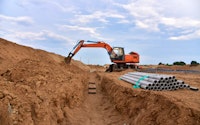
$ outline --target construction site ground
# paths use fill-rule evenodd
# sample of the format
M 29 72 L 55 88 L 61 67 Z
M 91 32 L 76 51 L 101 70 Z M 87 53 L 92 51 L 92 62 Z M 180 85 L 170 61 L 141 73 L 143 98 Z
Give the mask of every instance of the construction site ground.
M 184 89 L 173 91 L 155 91 L 139 89 L 134 89 L 132 85 L 123 81 L 119 80 L 120 76 L 128 72 L 133 72 L 135 71 L 130 69 L 125 71 L 119 72 L 106 73 L 104 66 L 86 65 L 78 61 L 73 60 L 69 66 L 65 64 L 62 56 L 36 49 L 19 45 L 3 39 L 0 39 L 0 125 L 160 125 L 172 125 L 176 124 L 183 125 L 200 125 L 200 91 L 193 91 Z M 200 88 L 200 74 L 173 73 L 176 77 L 176 78 L 184 81 L 190 85 Z M 88 83 L 94 82 L 96 86 L 96 94 L 88 94 Z M 165 68 L 176 68 L 196 70 L 200 71 L 200 66 L 188 67 L 189 66 L 177 67 L 170 66 Z M 163 73 L 167 75 L 171 73 Z

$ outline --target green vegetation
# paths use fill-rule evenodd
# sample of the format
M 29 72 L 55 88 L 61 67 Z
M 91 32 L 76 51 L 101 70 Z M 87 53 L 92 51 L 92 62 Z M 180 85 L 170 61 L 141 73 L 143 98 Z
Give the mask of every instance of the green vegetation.
M 168 66 L 179 65 L 183 66 L 187 64 L 186 63 L 182 61 L 177 61 L 175 62 L 172 64 L 165 63 L 167 64 L 160 62 L 159 61 L 158 65 L 164 65 Z M 190 65 L 192 66 L 196 66 L 200 64 L 196 61 L 191 61 Z
M 191 66 L 196 66 L 200 64 L 196 61 L 191 61 Z
M 173 65 L 182 65 L 180 66 L 186 65 L 186 63 L 182 61 L 177 62 L 179 61 L 175 62 L 174 61 Z
M 165 64 L 168 66 L 172 66 L 172 64 L 167 64 L 169 63 Z

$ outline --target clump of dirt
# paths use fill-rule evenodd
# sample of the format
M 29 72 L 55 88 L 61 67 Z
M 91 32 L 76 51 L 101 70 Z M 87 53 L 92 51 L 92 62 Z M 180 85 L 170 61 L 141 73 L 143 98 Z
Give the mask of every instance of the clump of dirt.
M 108 78 L 104 77 L 102 81 L 102 87 L 107 94 L 109 95 L 115 105 L 115 107 L 118 111 L 124 115 L 127 115 L 127 117 L 131 118 L 130 124 L 141 124 L 139 125 L 148 124 L 156 124 L 171 125 L 175 124 L 188 125 L 188 124 L 195 125 L 200 123 L 200 111 L 183 105 L 183 103 L 180 104 L 178 99 L 174 98 L 168 98 L 164 96 L 161 94 L 150 91 L 140 90 L 134 89 L 136 90 L 119 85 L 115 84 L 113 80 L 111 80 Z

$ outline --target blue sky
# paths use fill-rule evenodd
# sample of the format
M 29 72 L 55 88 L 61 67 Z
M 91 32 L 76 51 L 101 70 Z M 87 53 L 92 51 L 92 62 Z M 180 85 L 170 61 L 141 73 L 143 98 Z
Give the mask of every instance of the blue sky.
M 158 64 L 159 62 L 172 64 L 175 61 L 182 61 L 189 63 L 193 60 L 200 62 L 200 10 L 200 0 L 194 0 L 130 0 L 66 0 L 0 0 L 0 37 L 13 41 L 20 44 L 42 49 L 59 54 L 64 56 L 68 54 L 78 40 L 84 39 L 82 40 L 104 41 L 113 46 L 120 46 L 125 48 L 125 54 L 133 51 L 140 53 L 140 64 Z M 102 65 L 111 63 L 106 50 L 99 48 L 82 48 L 74 57 L 74 59 L 79 60 L 87 64 L 98 64 Z

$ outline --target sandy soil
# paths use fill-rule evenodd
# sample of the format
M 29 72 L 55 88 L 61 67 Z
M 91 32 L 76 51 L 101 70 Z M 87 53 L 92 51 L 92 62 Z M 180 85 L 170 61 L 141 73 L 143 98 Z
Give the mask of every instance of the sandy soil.
M 129 123 L 129 120 L 118 112 L 110 101 L 108 97 L 109 96 L 105 94 L 101 87 L 101 81 L 100 76 L 93 72 L 91 72 L 90 75 L 89 82 L 93 82 L 96 83 L 97 87 L 97 94 L 91 94 L 87 95 L 84 102 L 78 107 L 68 111 L 67 115 L 70 120 L 70 124 L 77 125 L 108 125 L 125 124 Z
M 125 71 L 121 73 L 104 74 L 104 79 L 102 83 L 102 86 L 105 90 L 115 105 L 116 109 L 118 109 L 124 115 L 128 114 L 128 117 L 131 118 L 130 124 L 140 124 L 142 125 L 147 124 L 151 125 L 152 124 L 160 124 L 169 125 L 178 124 L 182 124 L 186 125 L 191 124 L 193 125 L 200 124 L 200 95 L 199 91 L 197 92 L 189 90 L 166 91 L 152 91 L 140 89 L 133 89 L 132 85 L 118 79 L 120 75 L 121 75 L 128 71 Z M 185 81 L 191 85 L 200 88 L 199 82 L 200 78 L 199 75 L 183 74 L 185 75 L 179 74 L 175 74 L 177 78 Z
M 72 60 L 72 64 L 68 65 L 64 64 L 63 57 L 55 54 L 46 52 L 42 50 L 38 50 L 28 47 L 18 45 L 0 38 L 0 121 L 0 125 L 83 125 L 136 125 L 157 124 L 172 125 L 177 124 L 184 125 L 196 125 L 200 124 L 200 91 L 195 92 L 187 90 L 169 91 L 156 92 L 139 89 L 133 89 L 131 85 L 118 79 L 120 75 L 121 75 L 129 71 L 113 73 L 105 73 L 103 67 L 95 66 L 87 66 L 80 62 Z M 200 76 L 192 74 L 173 74 L 179 79 L 181 79 L 193 86 L 200 88 Z M 97 86 L 97 94 L 88 94 L 88 82 L 95 82 Z

